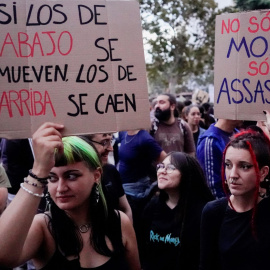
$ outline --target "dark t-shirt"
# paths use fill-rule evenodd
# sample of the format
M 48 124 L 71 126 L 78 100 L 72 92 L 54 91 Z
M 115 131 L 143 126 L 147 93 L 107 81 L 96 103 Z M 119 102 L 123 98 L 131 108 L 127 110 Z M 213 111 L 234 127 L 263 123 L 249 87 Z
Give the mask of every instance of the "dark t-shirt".
M 20 188 L 20 183 L 24 182 L 24 177 L 28 176 L 29 169 L 32 169 L 34 160 L 33 156 L 28 139 L 24 139 L 12 140 L 2 139 L 1 145 L 2 157 L 3 166 L 5 169 L 11 185 L 12 187 L 8 189 L 8 192 L 12 194 L 16 194 Z
M 199 266 L 199 251 L 200 225 L 201 213 L 205 203 L 198 203 L 190 208 L 185 221 L 185 226 L 181 238 L 180 234 L 183 223 L 181 221 L 177 221 L 176 217 L 179 210 L 178 206 L 173 209 L 169 208 L 165 202 L 158 197 L 154 197 L 146 207 L 142 216 L 142 228 L 140 234 L 139 244 L 142 252 L 141 253 L 142 265 L 144 270 L 168 270 L 166 269 L 174 270 L 197 270 Z
M 136 135 L 130 136 L 125 132 L 119 132 L 119 139 L 121 144 L 119 148 L 119 170 L 121 178 L 123 184 L 128 183 L 135 183 L 140 179 L 146 177 L 150 174 L 151 166 L 152 162 L 157 160 L 162 150 L 158 143 L 154 139 L 146 130 L 140 130 Z
M 106 198 L 108 201 L 108 203 L 111 203 L 113 209 L 119 209 L 119 198 L 125 195 L 124 190 L 122 186 L 121 178 L 119 173 L 115 166 L 110 164 L 105 164 L 103 167 L 103 176 L 102 180 L 106 188 L 106 193 L 104 193 L 108 196 Z
M 195 146 L 197 146 L 197 144 L 200 132 L 199 127 L 197 131 L 198 132 L 194 132 L 193 135 Z
M 181 130 L 179 126 L 179 121 L 182 121 L 180 120 L 176 120 L 173 125 L 168 125 L 162 122 L 158 123 L 158 128 L 154 135 L 154 137 L 159 144 L 166 153 L 168 153 L 172 151 L 176 151 L 190 153 L 194 153 L 195 151 L 195 147 L 193 138 L 191 130 L 187 123 L 184 121 L 181 122 L 184 127 L 184 130 Z
M 221 200 L 211 202 L 206 205 L 203 211 L 202 224 L 202 242 L 205 243 L 202 247 L 202 264 L 200 269 L 211 270 L 221 269 L 224 270 L 237 270 L 241 269 L 250 270 L 264 270 L 269 269 L 270 239 L 270 198 L 265 198 L 258 204 L 257 213 L 255 219 L 257 238 L 257 240 L 252 233 L 251 221 L 252 217 L 252 210 L 246 211 L 248 212 L 239 213 L 233 210 L 228 206 L 227 207 L 220 225 L 219 226 L 218 243 L 213 242 L 213 227 L 217 227 L 216 222 L 219 205 Z M 212 263 L 216 260 L 212 256 L 216 255 L 210 251 L 217 249 L 220 261 L 218 266 Z

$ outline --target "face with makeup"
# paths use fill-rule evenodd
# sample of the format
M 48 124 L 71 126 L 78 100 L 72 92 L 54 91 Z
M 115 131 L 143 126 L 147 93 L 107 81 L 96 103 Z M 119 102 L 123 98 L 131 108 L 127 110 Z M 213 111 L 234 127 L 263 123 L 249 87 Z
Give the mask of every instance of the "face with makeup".
M 52 198 L 58 207 L 63 210 L 72 210 L 83 206 L 88 207 L 91 192 L 95 183 L 99 183 L 101 175 L 101 172 L 99 168 L 95 169 L 88 169 L 90 168 L 82 161 L 78 162 L 64 166 L 57 167 L 53 167 L 50 173 L 50 178 L 48 186 L 48 190 Z
M 256 180 L 257 178 L 254 164 L 251 155 L 249 151 L 245 149 L 236 148 L 229 146 L 226 152 L 225 157 L 225 173 L 229 189 L 232 195 L 237 196 L 243 196 L 252 198 L 254 197 L 254 193 L 256 189 Z M 266 175 L 267 171 L 264 165 L 259 171 L 260 181 L 262 181 Z

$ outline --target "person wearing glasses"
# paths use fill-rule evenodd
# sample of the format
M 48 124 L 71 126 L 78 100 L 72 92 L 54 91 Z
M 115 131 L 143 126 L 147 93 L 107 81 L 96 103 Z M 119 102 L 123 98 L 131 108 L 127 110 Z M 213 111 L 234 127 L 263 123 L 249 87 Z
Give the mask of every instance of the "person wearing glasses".
M 113 208 L 123 211 L 130 219 L 133 223 L 132 211 L 124 191 L 120 175 L 118 171 L 114 165 L 108 163 L 109 153 L 113 151 L 113 146 L 115 141 L 111 133 L 99 133 L 97 134 L 92 134 L 85 136 L 80 136 L 83 138 L 93 143 L 96 149 L 100 156 L 103 167 L 103 175 L 102 180 L 107 190 L 106 194 L 108 198 L 106 199 L 110 201 Z
M 182 152 L 170 152 L 163 161 L 163 162 L 157 165 L 157 174 L 158 186 L 160 193 L 152 198 L 145 208 L 142 215 L 142 225 L 139 239 L 139 248 L 143 270 L 163 270 L 168 269 L 197 270 L 199 266 L 200 238 L 200 222 L 202 210 L 206 203 L 214 199 L 208 187 L 202 170 L 196 159 L 192 156 Z

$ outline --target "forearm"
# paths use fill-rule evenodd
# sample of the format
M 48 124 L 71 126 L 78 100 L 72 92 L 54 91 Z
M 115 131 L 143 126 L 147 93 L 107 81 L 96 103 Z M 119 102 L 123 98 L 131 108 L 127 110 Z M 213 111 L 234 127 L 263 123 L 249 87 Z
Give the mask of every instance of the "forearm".
M 33 135 L 33 144 L 35 155 L 35 159 L 32 172 L 30 174 L 22 185 L 16 196 L 4 212 L 0 219 L 0 262 L 6 264 L 15 265 L 20 262 L 27 260 L 36 255 L 42 242 L 42 232 L 37 233 L 33 227 L 30 229 L 34 217 L 37 212 L 38 206 L 40 202 L 46 181 L 51 170 L 55 163 L 54 156 L 56 148 L 60 153 L 63 152 L 63 145 L 61 132 L 60 131 L 65 126 L 53 123 L 43 123 Z
M 4 210 L 6 206 L 8 193 L 7 188 L 0 188 L 0 217 L 1 215 Z
M 39 205 L 46 183 L 51 169 L 55 163 L 54 156 L 56 148 L 60 154 L 63 150 L 62 136 L 59 130 L 62 130 L 64 126 L 53 123 L 43 123 L 33 135 L 33 144 L 35 155 L 35 159 L 32 171 L 23 184 L 14 199 L 4 212 L 0 219 L 0 262 L 12 265 L 16 265 L 16 263 L 29 259 L 37 253 L 42 240 L 42 232 L 37 233 L 34 229 L 29 230 Z

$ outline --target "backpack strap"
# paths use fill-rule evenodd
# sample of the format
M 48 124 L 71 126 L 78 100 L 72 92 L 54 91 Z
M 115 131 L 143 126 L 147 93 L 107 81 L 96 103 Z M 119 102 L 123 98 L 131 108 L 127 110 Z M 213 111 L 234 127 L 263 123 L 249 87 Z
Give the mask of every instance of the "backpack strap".
M 155 119 L 152 123 L 151 130 L 150 129 L 150 134 L 153 138 L 154 136 L 154 135 L 158 129 L 159 122 L 156 120 Z
M 180 118 L 178 118 L 179 127 L 184 136 L 186 135 L 186 128 L 183 122 L 183 121 L 185 121 Z
M 154 135 L 158 129 L 159 121 L 155 120 L 152 123 L 151 129 L 150 131 L 150 135 L 153 136 L 154 136 Z M 186 128 L 183 122 L 185 120 L 180 119 L 182 118 L 177 118 L 178 124 L 181 131 L 185 136 L 186 134 Z

